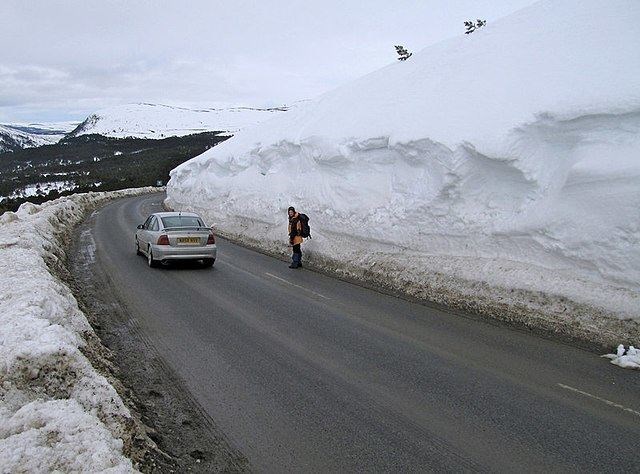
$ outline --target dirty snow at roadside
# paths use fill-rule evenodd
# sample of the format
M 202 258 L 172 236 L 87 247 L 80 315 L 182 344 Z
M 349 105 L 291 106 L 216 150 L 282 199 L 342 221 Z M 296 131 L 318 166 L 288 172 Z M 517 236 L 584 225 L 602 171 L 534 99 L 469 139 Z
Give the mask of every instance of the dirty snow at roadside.
M 79 194 L 38 205 L 24 203 L 16 213 L 7 212 L 0 217 L 0 350 L 0 464 L 2 472 L 77 472 L 84 471 L 131 472 L 133 468 L 130 460 L 123 455 L 123 440 L 130 438 L 131 415 L 106 378 L 98 374 L 82 351 L 87 350 L 88 338 L 95 335 L 70 290 L 50 269 L 60 265 L 63 254 L 63 233 L 81 220 L 95 205 L 113 198 L 144 193 L 158 189 L 142 188 L 115 192 Z
M 238 236 L 269 250 L 287 252 L 281 244 L 286 236 L 285 208 L 293 204 L 311 217 L 313 239 L 305 244 L 307 258 L 351 275 L 376 276 L 387 285 L 438 301 L 505 314 L 515 320 L 608 343 L 623 341 L 637 344 L 640 301 L 640 39 L 640 3 L 634 0 L 542 1 L 479 29 L 427 48 L 320 97 L 298 109 L 250 129 L 172 170 L 167 202 L 172 208 L 196 210 L 226 234 Z

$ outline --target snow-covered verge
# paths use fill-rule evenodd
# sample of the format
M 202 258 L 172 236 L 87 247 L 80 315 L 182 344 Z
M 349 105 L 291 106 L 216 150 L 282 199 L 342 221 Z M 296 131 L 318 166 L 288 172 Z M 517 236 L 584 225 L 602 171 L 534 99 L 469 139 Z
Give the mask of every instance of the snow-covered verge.
M 305 244 L 307 261 L 350 277 L 385 284 L 389 289 L 608 346 L 640 342 L 640 86 L 640 38 L 634 30 L 640 19 L 640 3 L 630 0 L 544 1 L 486 26 L 469 35 L 452 38 L 317 98 L 306 106 L 249 129 L 173 170 L 168 185 L 168 207 L 199 212 L 223 233 L 270 252 L 283 253 L 286 236 L 286 208 L 293 204 L 311 217 L 313 239 Z
M 149 104 L 144 103 L 116 106 L 98 111 L 91 115 L 72 132 L 69 136 L 77 136 L 89 134 L 97 134 L 117 138 L 136 137 L 134 138 L 157 139 L 175 136 L 181 136 L 210 131 L 233 133 L 243 128 L 257 124 L 287 111 L 288 107 L 266 108 L 258 108 L 242 107 L 193 109 L 157 104 Z
M 105 193 L 78 194 L 37 205 L 25 202 L 16 213 L 7 212 L 0 216 L 0 361 L 0 472 L 134 472 L 131 460 L 123 454 L 132 442 L 134 420 L 115 389 L 104 376 L 96 371 L 89 359 L 97 356 L 99 341 L 68 287 L 56 275 L 55 269 L 63 265 L 65 238 L 70 230 L 93 208 L 111 199 L 157 191 L 157 188 L 142 188 Z

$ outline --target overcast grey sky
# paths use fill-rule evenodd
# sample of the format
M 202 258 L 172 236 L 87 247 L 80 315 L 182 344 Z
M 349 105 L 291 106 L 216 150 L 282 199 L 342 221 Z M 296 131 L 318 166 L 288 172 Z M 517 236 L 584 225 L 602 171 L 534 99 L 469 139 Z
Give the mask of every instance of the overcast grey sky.
M 464 32 L 463 20 L 480 18 L 491 21 L 530 4 L 534 0 L 363 0 L 359 1 L 337 0 L 236 0 L 230 1 L 144 0 L 0 0 L 0 123 L 70 120 L 81 120 L 98 109 L 125 103 L 144 102 L 201 107 L 224 105 L 272 106 L 318 95 L 396 60 L 394 44 L 403 44 L 409 51 L 418 51 L 431 44 Z

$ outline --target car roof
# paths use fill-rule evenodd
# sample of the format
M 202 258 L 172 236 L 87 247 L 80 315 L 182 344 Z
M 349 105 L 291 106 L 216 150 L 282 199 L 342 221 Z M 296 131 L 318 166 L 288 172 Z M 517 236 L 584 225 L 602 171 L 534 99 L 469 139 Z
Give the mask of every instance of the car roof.
M 170 211 L 172 212 L 157 212 L 152 214 L 160 218 L 165 217 L 181 216 L 194 217 L 201 217 L 195 213 L 191 212 Z

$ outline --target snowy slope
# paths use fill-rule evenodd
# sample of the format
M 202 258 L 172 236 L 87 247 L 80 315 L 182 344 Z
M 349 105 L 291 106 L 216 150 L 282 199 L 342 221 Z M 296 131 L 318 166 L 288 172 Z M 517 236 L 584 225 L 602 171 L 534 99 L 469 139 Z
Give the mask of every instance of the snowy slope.
M 6 125 L 0 125 L 0 153 L 26 148 L 35 147 L 52 143 L 52 141 L 40 136 L 24 132 Z
M 241 107 L 221 109 L 202 109 L 196 110 L 184 108 L 153 104 L 131 104 L 109 108 L 99 111 L 89 117 L 73 131 L 72 136 L 95 134 L 119 138 L 127 137 L 150 138 L 163 138 L 173 136 L 181 136 L 209 131 L 217 131 L 233 133 L 241 129 L 264 121 L 287 110 L 286 107 L 265 109 Z
M 70 290 L 52 270 L 63 265 L 67 233 L 94 207 L 111 199 L 157 191 L 156 187 L 105 193 L 78 194 L 37 205 L 25 202 L 16 213 L 6 212 L 0 218 L 0 319 L 0 472 L 135 472 L 131 462 L 123 453 L 123 448 L 136 434 L 131 414 L 110 382 L 93 367 L 89 359 L 99 360 L 105 349 L 96 346 L 98 339 Z
M 407 62 L 397 62 L 320 97 L 304 107 L 248 130 L 173 170 L 168 189 L 168 203 L 175 208 L 197 209 L 230 234 L 254 237 L 260 247 L 275 249 L 286 233 L 283 216 L 288 205 L 295 205 L 311 216 L 315 234 L 306 249 L 318 262 L 334 259 L 354 272 L 378 273 L 387 283 L 436 300 L 491 309 L 510 307 L 522 320 L 533 314 L 562 319 L 571 325 L 579 315 L 586 327 L 609 317 L 640 319 L 640 80 L 640 37 L 634 29 L 640 19 L 640 3 L 632 0 L 567 0 L 562 2 L 542 1 L 466 35 L 456 37 L 417 52 Z
M 6 124 L 0 125 L 0 153 L 7 151 L 13 151 L 18 149 L 34 147 L 56 143 L 62 139 L 65 135 L 73 130 L 78 124 L 74 122 L 58 122 L 60 123 L 30 124 Z
M 0 153 L 9 151 L 13 151 L 24 148 L 40 146 L 41 145 L 46 144 L 46 142 L 31 135 L 0 124 Z
M 78 125 L 77 122 L 58 122 L 54 123 L 42 123 L 20 124 L 15 123 L 0 125 L 0 153 L 17 150 L 24 148 L 29 148 L 58 143 L 65 135 L 73 130 Z

